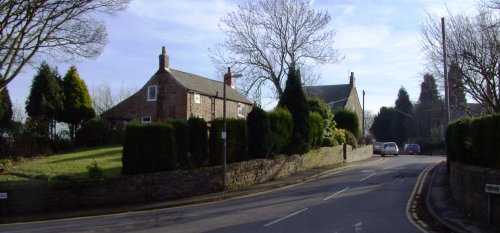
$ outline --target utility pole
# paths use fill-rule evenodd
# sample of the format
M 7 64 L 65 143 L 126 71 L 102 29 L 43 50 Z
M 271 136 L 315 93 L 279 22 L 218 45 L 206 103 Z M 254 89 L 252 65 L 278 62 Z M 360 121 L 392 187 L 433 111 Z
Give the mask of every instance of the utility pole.
M 441 17 L 442 31 L 442 36 L 443 56 L 443 61 L 444 77 L 445 97 L 445 126 L 447 126 L 450 120 L 450 116 L 449 95 L 448 75 L 447 64 L 447 60 L 446 43 L 445 22 L 444 16 L 442 19 Z
M 363 95 L 363 102 L 362 117 L 362 134 L 364 137 L 365 133 L 365 90 L 362 91 Z

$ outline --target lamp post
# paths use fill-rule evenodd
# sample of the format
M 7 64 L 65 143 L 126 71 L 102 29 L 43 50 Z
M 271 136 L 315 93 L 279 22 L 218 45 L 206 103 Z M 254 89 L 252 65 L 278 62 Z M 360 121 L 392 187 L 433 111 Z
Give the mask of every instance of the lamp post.
M 227 169 L 227 161 L 226 157 L 227 151 L 227 134 L 226 113 L 226 84 L 227 80 L 231 80 L 233 78 L 237 78 L 243 76 L 240 74 L 232 74 L 229 66 L 228 68 L 228 72 L 224 75 L 223 86 L 223 131 L 221 135 L 221 138 L 223 142 L 223 191 L 226 191 L 227 177 L 226 173 Z

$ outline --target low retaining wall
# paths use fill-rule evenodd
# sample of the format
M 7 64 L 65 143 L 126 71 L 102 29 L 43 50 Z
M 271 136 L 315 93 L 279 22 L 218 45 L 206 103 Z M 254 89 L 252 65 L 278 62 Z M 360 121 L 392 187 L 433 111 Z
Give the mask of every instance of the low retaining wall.
M 220 191 L 222 187 L 221 166 L 181 171 L 155 173 L 131 176 L 126 176 L 96 180 L 72 181 L 27 182 L 0 184 L 0 192 L 8 192 L 8 199 L 4 201 L 0 215 L 17 215 L 25 213 L 29 213 L 112 206 L 168 200 L 198 195 Z M 336 164 L 344 162 L 341 145 L 336 147 L 328 147 L 312 150 L 308 154 L 288 156 L 281 155 L 273 159 L 261 159 L 242 162 L 229 165 L 227 173 L 228 178 L 227 189 L 234 189 L 285 177 L 304 170 Z M 354 150 L 348 145 L 347 154 L 347 161 L 351 162 L 366 159 L 372 157 L 372 146 L 366 146 Z
M 495 226 L 500 226 L 500 195 L 488 194 L 485 191 L 485 184 L 493 184 L 500 185 L 500 170 L 489 169 L 481 167 L 469 165 L 465 165 L 458 162 L 452 162 L 450 169 L 450 186 L 452 197 L 459 208 L 466 213 L 471 215 L 485 222 L 488 222 L 488 196 L 490 195 L 491 213 L 491 224 Z

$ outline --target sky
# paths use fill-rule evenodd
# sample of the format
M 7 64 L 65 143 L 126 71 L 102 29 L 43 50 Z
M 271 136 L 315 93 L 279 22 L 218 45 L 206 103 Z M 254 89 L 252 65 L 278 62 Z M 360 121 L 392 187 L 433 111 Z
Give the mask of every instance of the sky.
M 412 101 L 417 102 L 423 75 L 428 71 L 425 66 L 425 57 L 421 47 L 420 27 L 426 18 L 427 12 L 435 15 L 437 20 L 447 15 L 447 9 L 452 12 L 471 11 L 476 7 L 476 0 L 312 0 L 312 8 L 328 11 L 332 18 L 331 27 L 336 30 L 334 47 L 346 57 L 341 63 L 320 65 L 316 68 L 321 77 L 316 85 L 348 84 L 350 71 L 355 73 L 358 94 L 362 102 L 362 91 L 365 91 L 365 109 L 376 115 L 382 106 L 393 106 L 400 88 L 405 87 Z M 158 56 L 161 52 L 161 47 L 165 46 L 170 58 L 170 67 L 217 80 L 222 80 L 223 75 L 217 72 L 208 55 L 208 49 L 223 41 L 225 37 L 218 25 L 220 20 L 226 13 L 235 11 L 240 1 L 222 0 L 132 0 L 127 10 L 120 12 L 113 17 L 104 18 L 108 34 L 108 42 L 102 54 L 96 60 L 81 60 L 70 63 L 58 63 L 48 60 L 49 64 L 58 68 L 59 72 L 63 77 L 71 65 L 75 65 L 81 77 L 86 83 L 90 91 L 105 82 L 110 85 L 115 93 L 125 90 L 137 90 L 143 86 L 158 69 Z M 24 107 L 36 68 L 27 66 L 8 86 L 12 101 L 15 105 Z M 272 109 L 277 102 L 267 97 L 261 101 L 264 109 Z

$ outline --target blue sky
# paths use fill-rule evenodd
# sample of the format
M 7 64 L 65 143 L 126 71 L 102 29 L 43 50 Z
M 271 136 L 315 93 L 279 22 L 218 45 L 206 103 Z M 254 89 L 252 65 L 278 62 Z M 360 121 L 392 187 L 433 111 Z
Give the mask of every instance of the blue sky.
M 340 63 L 317 66 L 321 78 L 317 85 L 345 84 L 349 81 L 348 76 L 349 72 L 355 72 L 357 89 L 361 99 L 361 91 L 366 90 L 365 107 L 375 115 L 382 106 L 393 106 L 400 87 L 405 87 L 413 102 L 418 99 L 422 77 L 427 70 L 424 64 L 424 57 L 421 49 L 419 28 L 426 16 L 425 11 L 436 14 L 437 20 L 446 14 L 446 7 L 453 12 L 471 10 L 477 3 L 473 0 L 398 0 L 313 0 L 312 4 L 314 8 L 327 10 L 332 17 L 332 27 L 336 30 L 335 47 L 347 57 Z M 239 1 L 221 0 L 133 0 L 127 10 L 112 17 L 105 18 L 108 34 L 108 43 L 101 55 L 96 60 L 82 60 L 67 64 L 61 64 L 48 60 L 49 64 L 57 66 L 62 76 L 73 63 L 90 90 L 106 81 L 117 93 L 121 88 L 130 89 L 139 89 L 157 71 L 158 59 L 162 46 L 166 46 L 172 68 L 218 80 L 222 80 L 222 74 L 217 73 L 208 56 L 208 48 L 212 48 L 225 37 L 218 28 L 219 19 L 226 13 L 235 10 Z M 8 86 L 12 100 L 15 104 L 23 106 L 30 89 L 31 81 L 35 73 L 33 67 L 26 67 L 20 75 Z M 274 102 L 269 99 L 265 99 L 261 102 L 265 108 L 273 108 Z

